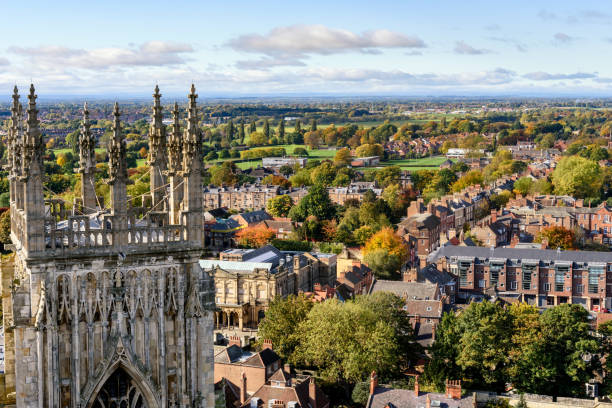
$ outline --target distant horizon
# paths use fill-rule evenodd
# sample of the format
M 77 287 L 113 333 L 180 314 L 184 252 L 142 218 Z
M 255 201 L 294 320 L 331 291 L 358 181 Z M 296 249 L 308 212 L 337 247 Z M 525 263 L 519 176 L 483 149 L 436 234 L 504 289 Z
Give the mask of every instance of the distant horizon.
M 233 7 L 230 13 L 223 3 L 187 1 L 173 7 L 160 0 L 108 1 L 86 5 L 73 0 L 50 3 L 35 0 L 31 2 L 9 2 L 3 5 L 4 20 L 0 40 L 0 89 L 9 92 L 14 84 L 36 83 L 39 95 L 127 95 L 131 97 L 145 97 L 156 82 L 171 98 L 183 95 L 193 80 L 202 95 L 218 97 L 275 95 L 471 95 L 612 97 L 612 66 L 606 62 L 612 48 L 612 38 L 607 29 L 612 23 L 612 3 L 590 0 L 578 3 L 567 0 L 517 1 L 507 4 L 476 1 L 399 2 L 391 0 L 379 0 L 375 6 L 364 0 L 314 1 L 302 4 L 266 0 Z M 103 24 L 92 25 L 92 18 Z

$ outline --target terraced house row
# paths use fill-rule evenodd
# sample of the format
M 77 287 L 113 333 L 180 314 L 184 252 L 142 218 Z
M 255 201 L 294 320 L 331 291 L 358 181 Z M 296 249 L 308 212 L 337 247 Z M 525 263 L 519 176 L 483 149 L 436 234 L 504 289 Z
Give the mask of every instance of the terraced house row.
M 548 250 L 537 249 L 469 247 L 448 245 L 440 248 L 431 254 L 428 260 L 436 263 L 439 269 L 449 272 L 458 278 L 458 297 L 466 297 L 476 294 L 485 294 L 519 300 L 541 307 L 557 305 L 565 303 L 580 304 L 593 311 L 599 311 L 612 308 L 612 253 L 604 252 Z

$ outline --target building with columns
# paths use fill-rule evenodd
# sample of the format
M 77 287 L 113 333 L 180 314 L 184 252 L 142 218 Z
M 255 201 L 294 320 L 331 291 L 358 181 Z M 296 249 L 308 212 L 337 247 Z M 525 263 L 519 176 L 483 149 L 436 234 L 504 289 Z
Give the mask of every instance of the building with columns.
M 6 329 L 6 387 L 8 393 L 15 392 L 17 407 L 72 407 L 103 408 L 123 406 L 137 408 L 185 407 L 214 407 L 213 346 L 214 287 L 211 276 L 200 268 L 198 259 L 202 251 L 203 231 L 201 132 L 198 126 L 195 86 L 191 85 L 186 129 L 181 135 L 175 120 L 172 136 L 181 140 L 165 144 L 165 129 L 161 121 L 160 94 L 156 87 L 149 162 L 160 178 L 150 177 L 154 197 L 149 207 L 130 207 L 126 190 L 127 183 L 126 144 L 121 125 L 119 105 L 114 106 L 112 136 L 108 147 L 110 198 L 107 208 L 102 208 L 93 188 L 95 162 L 94 141 L 89 132 L 88 113 L 85 106 L 82 134 L 80 138 L 80 171 L 83 187 L 78 203 L 71 212 L 57 211 L 56 201 L 45 200 L 42 182 L 44 145 L 37 114 L 35 89 L 31 85 L 24 119 L 18 91 L 14 90 L 8 146 L 10 190 L 11 236 L 15 253 L 11 259 L 2 263 L 3 324 Z M 180 192 L 176 205 L 158 205 L 168 197 L 155 194 L 157 188 L 167 183 L 170 191 Z M 166 182 L 167 170 L 162 157 L 171 157 L 170 179 Z
M 336 279 L 336 255 L 332 254 L 313 253 L 289 251 L 281 251 L 270 245 L 257 249 L 232 249 L 221 252 L 220 259 L 200 259 L 200 266 L 214 278 L 217 310 L 215 318 L 215 328 L 220 329 L 237 328 L 241 330 L 246 327 L 255 328 L 265 315 L 270 303 L 276 296 L 285 297 L 289 295 L 313 291 L 316 283 L 332 286 Z

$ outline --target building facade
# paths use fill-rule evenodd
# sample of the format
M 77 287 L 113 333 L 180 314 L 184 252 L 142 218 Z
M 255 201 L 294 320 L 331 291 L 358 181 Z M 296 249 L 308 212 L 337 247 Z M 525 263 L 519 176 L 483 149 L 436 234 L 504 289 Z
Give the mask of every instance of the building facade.
M 246 327 L 255 328 L 265 315 L 271 301 L 277 296 L 284 297 L 293 294 L 312 292 L 316 283 L 332 286 L 336 279 L 336 255 L 316 253 L 280 251 L 272 246 L 268 245 L 255 250 L 232 249 L 221 252 L 219 260 L 209 259 L 200 260 L 200 266 L 214 277 L 216 303 L 218 309 L 215 318 L 215 325 L 217 329 L 237 328 L 241 330 Z
M 176 214 L 129 207 L 126 189 L 128 183 L 125 140 L 121 130 L 119 107 L 115 103 L 113 133 L 109 146 L 110 203 L 108 209 L 88 208 L 86 213 L 73 213 L 62 218 L 44 198 L 42 183 L 44 146 L 37 116 L 36 96 L 32 85 L 24 122 L 16 87 L 13 97 L 9 150 L 11 237 L 15 251 L 14 259 L 2 267 L 4 327 L 10 328 L 5 335 L 7 358 L 6 374 L 7 392 L 15 391 L 17 407 L 75 407 L 100 408 L 124 406 L 146 408 L 169 407 L 214 407 L 212 326 L 214 305 L 212 279 L 199 268 L 198 257 L 202 250 L 201 135 L 198 126 L 195 87 L 191 88 L 186 131 L 180 135 L 183 149 L 166 152 L 163 142 L 150 144 L 152 168 L 159 164 L 154 155 L 179 158 L 170 165 L 179 166 L 184 186 L 180 212 Z M 152 134 L 164 139 L 159 93 L 156 88 Z M 92 163 L 81 160 L 82 184 L 93 183 Z M 80 141 L 82 151 L 95 148 L 87 132 L 88 121 L 86 117 Z M 83 189 L 81 200 L 88 207 L 96 202 L 93 189 Z M 164 208 L 161 196 L 153 195 L 157 208 Z M 170 191 L 179 189 L 171 180 Z
M 589 310 L 596 311 L 612 308 L 612 253 L 604 252 L 544 250 L 540 249 L 497 248 L 447 246 L 441 248 L 430 256 L 430 261 L 437 263 L 440 270 L 445 270 L 457 277 L 459 297 L 473 294 L 483 294 L 492 291 L 501 295 L 512 297 L 540 307 L 552 306 L 565 303 L 580 304 Z

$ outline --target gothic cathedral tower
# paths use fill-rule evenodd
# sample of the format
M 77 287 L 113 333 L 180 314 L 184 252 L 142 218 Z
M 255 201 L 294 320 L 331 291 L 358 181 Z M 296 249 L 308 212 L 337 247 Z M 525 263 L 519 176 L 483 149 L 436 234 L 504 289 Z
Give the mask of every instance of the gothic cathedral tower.
M 10 189 L 11 233 L 15 254 L 11 267 L 2 266 L 3 298 L 7 348 L 6 383 L 15 391 L 17 407 L 106 408 L 213 407 L 213 329 L 214 297 L 211 277 L 201 270 L 198 262 L 202 247 L 201 131 L 198 124 L 195 88 L 191 87 L 186 128 L 181 135 L 176 105 L 170 143 L 166 143 L 166 130 L 163 124 L 159 90 L 155 89 L 153 116 L 150 133 L 151 198 L 149 207 L 134 207 L 127 192 L 126 142 L 122 132 L 119 105 L 114 106 L 112 136 L 108 147 L 110 191 L 107 208 L 95 189 L 96 159 L 86 104 L 80 142 L 81 196 L 70 213 L 64 210 L 63 203 L 45 198 L 43 191 L 44 163 L 44 145 L 37 114 L 35 90 L 31 85 L 24 119 L 16 87 L 14 91 L 8 145 Z

